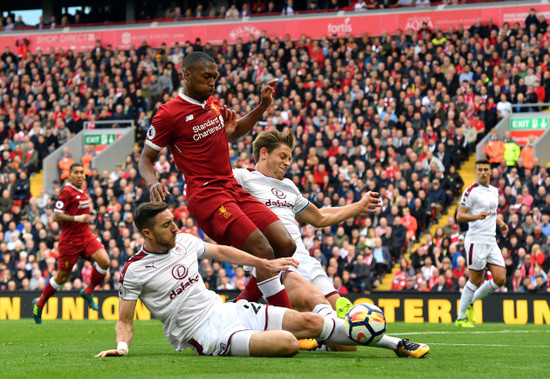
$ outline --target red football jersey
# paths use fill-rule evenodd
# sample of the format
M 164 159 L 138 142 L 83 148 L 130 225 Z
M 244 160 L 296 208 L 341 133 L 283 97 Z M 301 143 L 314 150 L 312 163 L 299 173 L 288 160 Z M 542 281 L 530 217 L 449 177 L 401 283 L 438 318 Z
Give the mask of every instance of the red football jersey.
M 64 187 L 55 204 L 54 212 L 61 212 L 73 216 L 86 214 L 90 214 L 90 210 L 92 205 L 87 193 L 86 189 L 81 190 L 69 183 Z M 91 234 L 89 227 L 89 223 L 71 222 L 61 222 L 62 232 L 59 241 L 68 240 L 77 241 L 82 240 L 83 237 Z
M 168 145 L 174 157 L 177 168 L 184 174 L 190 195 L 197 189 L 209 183 L 235 180 L 229 159 L 228 144 L 224 122 L 220 112 L 220 103 L 212 96 L 202 103 L 185 96 L 181 90 L 179 96 L 160 107 L 153 119 L 147 134 L 146 144 L 152 148 L 159 151 Z

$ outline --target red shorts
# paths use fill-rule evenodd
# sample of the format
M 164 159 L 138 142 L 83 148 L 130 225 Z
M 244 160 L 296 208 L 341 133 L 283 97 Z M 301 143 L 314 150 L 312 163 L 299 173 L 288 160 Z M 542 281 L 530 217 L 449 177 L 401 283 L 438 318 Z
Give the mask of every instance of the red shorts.
M 189 197 L 189 209 L 197 221 L 201 229 L 211 238 L 221 244 L 230 245 L 241 249 L 245 241 L 251 233 L 258 229 L 262 231 L 268 226 L 279 219 L 268 207 L 261 203 L 236 183 L 215 184 L 201 188 Z
M 97 237 L 92 235 L 83 237 L 80 241 L 66 240 L 61 240 L 58 246 L 59 250 L 58 263 L 58 271 L 70 271 L 80 256 L 81 256 L 88 260 L 91 260 L 91 256 L 97 251 L 104 248 L 103 244 L 97 240 Z

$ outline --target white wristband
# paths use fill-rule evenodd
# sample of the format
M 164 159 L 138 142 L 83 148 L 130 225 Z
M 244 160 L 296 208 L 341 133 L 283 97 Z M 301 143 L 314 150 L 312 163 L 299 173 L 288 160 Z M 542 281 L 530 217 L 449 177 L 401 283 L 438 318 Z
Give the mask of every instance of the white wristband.
M 83 222 L 85 217 L 84 215 L 77 215 L 72 217 L 75 217 L 73 218 L 75 222 Z
M 128 352 L 128 344 L 126 342 L 122 341 L 117 344 L 117 350 L 125 350 L 127 354 Z

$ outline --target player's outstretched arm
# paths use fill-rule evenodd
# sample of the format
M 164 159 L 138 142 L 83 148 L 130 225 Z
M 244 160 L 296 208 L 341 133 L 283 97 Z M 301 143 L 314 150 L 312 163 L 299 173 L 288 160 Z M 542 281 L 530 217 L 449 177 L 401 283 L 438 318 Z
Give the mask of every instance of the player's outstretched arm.
M 119 319 L 115 328 L 116 334 L 117 348 L 103 351 L 96 355 L 95 357 L 121 356 L 125 356 L 128 354 L 128 350 L 133 338 L 133 322 L 135 309 L 137 301 L 133 300 L 129 300 L 119 299 Z
M 229 246 L 205 243 L 206 247 L 206 252 L 204 255 L 205 258 L 211 259 L 232 264 L 252 266 L 263 269 L 266 269 L 273 272 L 276 272 L 288 270 L 291 266 L 298 267 L 298 261 L 289 257 L 281 258 L 270 260 L 259 258 L 245 252 Z
M 301 213 L 296 217 L 298 221 L 312 225 L 315 227 L 319 228 L 336 224 L 358 215 L 362 213 L 371 213 L 380 208 L 382 203 L 377 192 L 371 192 L 369 191 L 363 195 L 361 199 L 355 203 L 340 207 L 329 207 L 320 209 L 312 203 Z
M 470 214 L 468 213 L 469 209 L 468 208 L 460 205 L 457 211 L 457 221 L 460 222 L 469 222 L 473 221 L 482 220 L 486 218 L 487 216 L 487 212 L 481 212 L 478 214 Z
M 261 100 L 260 105 L 237 121 L 237 126 L 233 129 L 226 129 L 228 139 L 231 141 L 236 139 L 244 135 L 250 131 L 273 102 L 273 96 L 275 92 L 274 86 L 278 81 L 278 79 L 272 79 L 261 91 Z
M 168 188 L 157 180 L 154 165 L 154 164 L 160 152 L 147 145 L 145 145 L 139 160 L 138 166 L 141 177 L 143 178 L 147 187 L 150 192 L 150 201 L 165 201 L 166 196 L 170 195 Z

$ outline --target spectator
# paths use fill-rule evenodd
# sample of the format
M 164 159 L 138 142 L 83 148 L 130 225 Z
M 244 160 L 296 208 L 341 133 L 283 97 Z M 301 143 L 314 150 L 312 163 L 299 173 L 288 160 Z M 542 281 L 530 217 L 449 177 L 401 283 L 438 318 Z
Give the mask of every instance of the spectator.
M 515 166 L 516 163 L 520 156 L 520 148 L 518 145 L 511 137 L 510 131 L 506 131 L 504 141 L 504 152 L 503 157 L 506 162 L 507 166 Z
M 285 6 L 283 6 L 282 13 L 283 16 L 288 16 L 297 14 L 297 13 L 294 8 L 294 4 L 293 0 L 287 0 Z M 269 6 L 268 9 L 269 11 Z
M 528 15 L 525 20 L 525 26 L 526 30 L 529 30 L 532 24 L 533 25 L 537 28 L 539 27 L 539 21 L 536 14 L 536 10 L 533 8 L 531 8 Z
M 427 199 L 430 203 L 430 207 L 435 211 L 435 218 L 439 218 L 439 215 L 445 206 L 446 204 L 446 198 L 444 190 L 441 188 L 440 183 L 438 179 L 434 179 L 432 182 L 432 187 L 428 190 Z
M 28 202 L 31 196 L 30 187 L 30 182 L 25 171 L 19 173 L 17 181 L 15 185 L 14 192 L 12 198 L 19 201 Z
M 414 216 L 411 215 L 411 210 L 407 207 L 402 210 L 403 212 L 403 217 L 401 218 L 402 224 L 406 228 L 407 232 L 407 240 L 411 241 L 415 241 L 418 228 L 418 224 L 417 221 Z
M 496 129 L 492 129 L 490 138 L 485 147 L 485 152 L 490 163 L 491 163 L 492 168 L 499 164 L 503 159 L 505 148 L 504 142 L 500 140 L 498 136 L 498 132 Z
M 6 23 L 4 29 L 4 30 L 9 31 L 14 29 L 15 25 L 14 21 L 12 16 L 8 16 L 6 19 Z
M 382 245 L 382 240 L 380 237 L 376 237 L 375 241 L 375 245 L 373 249 L 373 254 L 376 265 L 375 269 L 377 277 L 382 277 L 391 267 L 391 262 L 392 262 L 390 253 L 387 247 Z
M 433 286 L 430 291 L 433 292 L 446 292 L 451 290 L 447 284 L 444 276 L 443 275 L 439 275 L 441 276 L 438 276 L 436 285 Z
M 512 104 L 509 102 L 505 93 L 501 93 L 500 100 L 497 105 L 497 113 L 499 118 L 503 118 L 512 113 Z
M 18 15 L 17 18 L 16 22 L 14 23 L 14 27 L 17 28 L 22 28 L 26 27 L 26 24 L 24 23 L 21 15 Z
M 367 9 L 367 5 L 365 1 L 366 0 L 359 0 L 355 3 L 354 8 L 354 10 L 357 11 L 363 11 Z
M 453 275 L 455 279 L 458 279 L 466 276 L 466 271 L 467 269 L 465 263 L 465 258 L 461 256 L 460 255 L 457 259 L 457 265 L 458 266 L 453 269 Z
M 235 4 L 231 4 L 230 8 L 226 11 L 225 16 L 227 18 L 238 18 L 240 14 L 239 15 L 239 11 L 237 8 Z
M 373 284 L 371 279 L 375 268 L 376 263 L 372 254 L 372 250 L 370 248 L 366 248 L 366 255 L 358 255 L 356 262 L 353 266 L 352 271 L 350 274 L 350 278 L 354 281 L 355 285 L 355 290 L 360 293 L 371 293 Z

